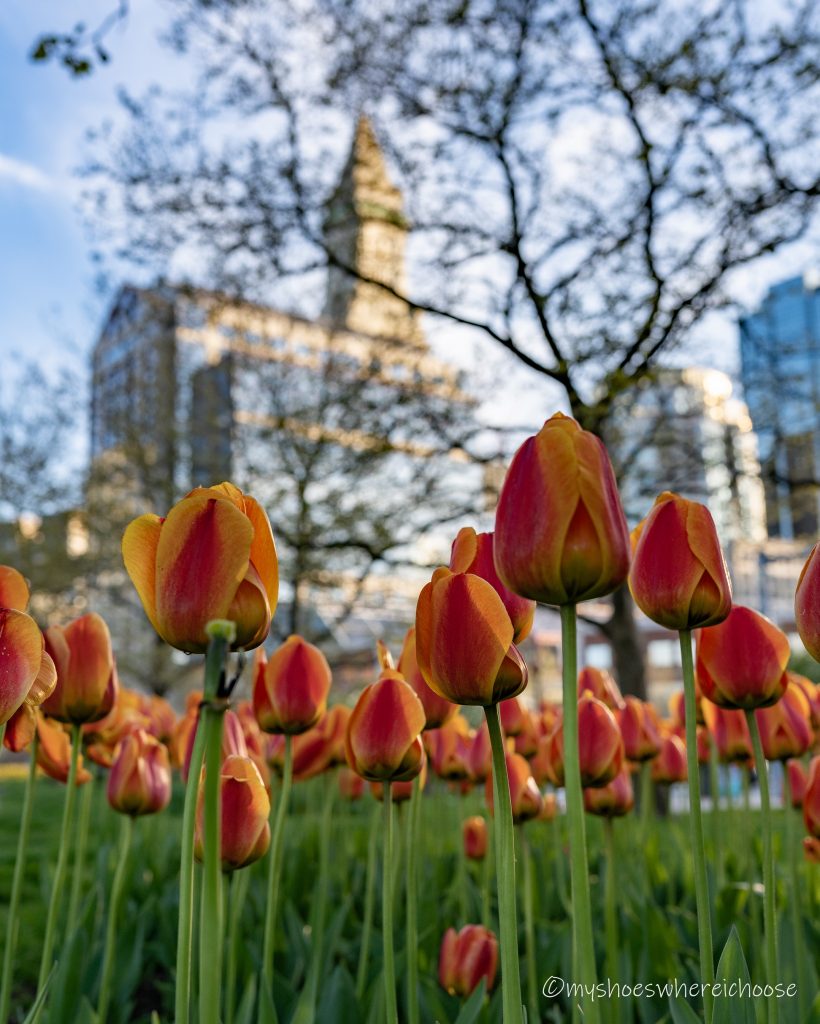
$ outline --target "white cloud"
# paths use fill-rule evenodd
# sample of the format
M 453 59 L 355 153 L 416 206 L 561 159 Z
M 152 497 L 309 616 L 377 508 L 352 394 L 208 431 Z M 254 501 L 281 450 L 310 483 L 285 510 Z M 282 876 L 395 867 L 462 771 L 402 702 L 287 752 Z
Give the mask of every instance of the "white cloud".
M 24 161 L 0 153 L 0 184 L 7 182 L 22 187 L 37 190 L 50 190 L 54 188 L 54 182 L 38 168 Z

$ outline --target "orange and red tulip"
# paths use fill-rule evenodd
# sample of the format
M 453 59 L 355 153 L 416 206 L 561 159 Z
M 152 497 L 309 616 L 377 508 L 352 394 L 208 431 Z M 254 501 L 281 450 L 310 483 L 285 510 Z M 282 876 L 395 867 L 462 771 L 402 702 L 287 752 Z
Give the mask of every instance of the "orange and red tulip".
M 505 756 L 513 819 L 516 824 L 537 818 L 541 811 L 542 800 L 541 795 L 526 759 L 517 754 L 507 752 Z M 494 795 L 492 778 L 488 777 L 485 784 L 485 795 L 488 806 L 492 812 Z
M 36 623 L 28 614 L 13 608 L 0 607 L 0 725 L 7 723 L 24 703 L 34 707 L 41 704 L 54 689 L 56 678 L 55 668 L 51 658 L 45 648 L 43 635 Z
M 763 615 L 745 606 L 735 605 L 724 621 L 714 626 L 698 631 L 696 669 L 698 682 L 703 696 L 720 707 L 750 710 L 775 704 L 782 696 L 787 686 L 786 668 L 790 655 L 790 645 L 785 633 Z
M 468 722 L 458 713 L 439 728 L 426 731 L 423 736 L 423 741 L 433 771 L 438 777 L 448 781 L 458 781 L 471 778 L 471 774 L 469 761 L 471 742 Z
M 728 616 L 732 603 L 732 594 L 728 571 L 711 514 L 706 506 L 665 491 L 658 496 L 651 511 L 632 533 L 633 559 L 629 574 L 629 587 L 636 604 L 652 620 L 672 630 L 687 630 L 717 624 Z
M 660 750 L 656 758 L 652 759 L 651 768 L 652 779 L 658 783 L 672 784 L 686 781 L 688 776 L 687 768 L 686 749 L 684 741 L 676 735 L 672 734 L 663 738 Z
M 415 693 L 398 672 L 385 670 L 376 682 L 366 687 L 360 696 L 348 722 L 345 745 L 348 765 L 368 781 L 405 781 L 413 778 L 422 768 L 424 751 L 420 735 L 426 720 L 423 706 Z
M 816 661 L 820 661 L 820 541 L 812 550 L 801 572 L 796 589 L 795 598 L 795 621 L 798 632 L 806 649 Z
M 209 641 L 205 628 L 211 620 L 231 620 L 236 626 L 235 650 L 257 647 L 266 638 L 278 597 L 278 563 L 269 520 L 260 505 L 229 482 L 218 486 L 195 489 L 173 507 L 165 519 L 149 513 L 136 519 L 126 528 L 122 542 L 123 560 L 150 622 L 160 636 L 172 646 L 184 651 L 204 653 Z
M 62 783 L 67 783 L 69 774 L 72 749 L 69 734 L 60 724 L 45 717 L 36 711 L 36 725 L 38 741 L 37 748 L 37 764 L 48 776 Z M 78 754 L 77 785 L 81 785 L 91 780 L 92 776 L 83 766 L 82 754 Z
M 755 713 L 765 758 L 770 761 L 783 760 L 799 757 L 811 748 L 813 740 L 809 703 L 802 689 L 795 682 L 789 682 L 781 699 L 770 707 L 759 709 Z
M 634 793 L 630 771 L 625 766 L 613 780 L 604 787 L 584 788 L 584 804 L 586 812 L 603 817 L 617 817 L 624 816 L 634 808 Z
M 202 695 L 197 693 L 198 703 L 186 713 L 186 721 L 178 726 L 177 745 L 183 738 L 185 747 L 177 746 L 177 750 L 181 752 L 183 760 L 180 766 L 180 773 L 183 780 L 187 783 L 190 764 L 197 730 L 199 726 L 198 702 L 202 700 Z M 248 751 L 241 723 L 235 712 L 227 710 L 223 717 L 222 744 L 222 760 L 232 755 L 247 757 Z
M 581 669 L 578 679 L 578 698 L 582 697 L 584 693 L 588 693 L 603 703 L 614 712 L 623 707 L 624 699 L 617 684 L 611 674 L 605 670 L 588 666 Z
M 246 867 L 263 857 L 269 848 L 271 836 L 269 823 L 270 801 L 261 776 L 256 766 L 250 758 L 232 755 L 224 760 L 220 773 L 221 805 L 221 857 L 222 869 L 227 872 Z M 201 861 L 203 853 L 202 832 L 202 803 L 203 791 L 201 788 L 198 809 L 195 842 L 195 857 Z
M 820 687 L 808 678 L 796 672 L 788 671 L 787 675 L 789 682 L 794 684 L 800 688 L 809 704 L 811 726 L 816 731 L 820 731 Z
M 744 713 L 738 710 L 723 708 L 704 700 L 703 711 L 706 725 L 717 750 L 718 758 L 721 763 L 747 762 L 753 755 L 750 735 Z
M 259 726 L 264 732 L 294 735 L 305 732 L 316 724 L 324 713 L 331 684 L 331 672 L 327 660 L 319 649 L 299 636 L 293 634 L 267 660 L 262 652 L 257 656 L 253 692 L 253 706 Z
M 526 723 L 527 712 L 516 696 L 499 702 L 499 710 L 502 729 L 505 737 L 515 737 L 523 731 Z
M 493 933 L 480 925 L 467 925 L 458 932 L 453 928 L 448 928 L 443 937 L 439 957 L 439 981 L 442 987 L 452 995 L 463 997 L 470 995 L 484 978 L 486 985 L 486 991 L 490 991 L 494 985 L 498 961 L 498 943 Z
M 471 779 L 477 783 L 483 782 L 492 772 L 492 753 L 490 736 L 486 722 L 482 722 L 471 739 L 468 757 L 468 763 Z
M 154 737 L 142 729 L 137 729 L 122 738 L 108 778 L 107 796 L 110 806 L 116 811 L 132 816 L 140 816 L 159 812 L 167 806 L 171 797 L 171 769 L 167 748 Z
M 437 729 L 444 725 L 457 711 L 458 705 L 442 697 L 428 686 L 418 666 L 416 654 L 416 631 L 414 626 L 407 631 L 397 667 L 398 671 L 417 694 L 425 710 L 426 720 L 425 730 Z
M 507 588 L 500 579 L 495 566 L 493 548 L 493 533 L 478 533 L 471 527 L 464 527 L 459 531 L 452 545 L 449 568 L 456 573 L 470 573 L 481 577 L 493 586 L 504 604 L 514 628 L 513 642 L 517 644 L 523 641 L 529 634 L 533 625 L 536 602 L 519 596 Z
M 812 760 L 809 767 L 803 799 L 803 816 L 806 829 L 809 834 L 816 838 L 820 838 L 820 756 L 816 756 Z
M 486 819 L 478 814 L 463 820 L 462 829 L 464 851 L 466 858 L 474 860 L 483 860 L 487 853 L 488 845 L 488 831 Z
M 652 705 L 630 695 L 625 698 L 624 706 L 619 712 L 617 718 L 623 737 L 627 760 L 635 762 L 642 762 L 656 757 L 660 750 L 662 738 L 658 716 Z
M 418 784 L 420 791 L 426 787 L 428 759 L 425 754 L 421 770 L 414 779 L 399 781 L 393 781 L 390 786 L 391 801 L 395 804 L 405 803 L 411 799 L 414 785 Z M 370 782 L 371 793 L 379 802 L 383 802 L 383 784 L 379 782 Z
M 420 593 L 416 611 L 416 656 L 419 668 L 426 682 L 439 696 L 458 704 L 488 706 L 517 695 L 527 686 L 527 671 L 521 656 L 512 644 L 514 629 L 502 600 L 487 581 L 473 574 L 451 572 L 445 568 L 438 568 Z
M 620 772 L 624 762 L 624 741 L 615 715 L 602 702 L 587 694 L 578 703 L 579 762 L 582 786 L 604 786 Z M 549 753 L 548 760 L 552 783 L 557 786 L 564 786 L 564 748 L 563 719 L 561 719 L 546 741 Z
M 77 724 L 97 721 L 106 716 L 114 706 L 118 690 L 118 683 L 108 627 L 97 613 L 89 613 L 75 620 L 64 628 L 53 626 L 45 631 L 46 650 L 53 660 L 56 670 L 57 682 L 52 694 L 41 704 L 44 713 L 61 721 Z
M 788 792 L 791 805 L 794 809 L 798 809 L 802 807 L 807 781 L 807 774 L 801 762 L 795 759 L 786 761 Z
M 504 584 L 515 593 L 546 604 L 565 605 L 609 594 L 626 579 L 630 558 L 629 536 L 609 458 L 602 442 L 572 419 L 558 412 L 546 422 L 539 433 L 525 441 L 512 460 L 499 497 L 494 536 L 494 554 L 497 573 Z

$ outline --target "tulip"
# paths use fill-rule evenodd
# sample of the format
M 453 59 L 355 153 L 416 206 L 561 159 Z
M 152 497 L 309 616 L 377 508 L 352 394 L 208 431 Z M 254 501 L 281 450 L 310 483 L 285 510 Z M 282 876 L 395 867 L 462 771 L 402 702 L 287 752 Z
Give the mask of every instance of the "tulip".
M 678 690 L 669 698 L 669 709 L 672 720 L 677 728 L 681 729 L 685 729 L 685 690 Z M 696 716 L 696 722 L 698 726 L 704 725 L 705 721 L 702 706 L 702 698 L 698 687 L 696 686 L 695 698 Z
M 516 737 L 525 729 L 527 711 L 515 696 L 500 702 L 499 710 L 503 732 L 506 737 Z
M 347 766 L 343 766 L 339 771 L 337 780 L 339 792 L 342 797 L 349 801 L 354 801 L 359 799 L 364 795 L 365 783 L 364 779 Z
M 34 738 L 36 731 L 36 710 L 24 702 L 12 716 L 6 726 L 3 738 L 3 744 L 10 752 L 18 753 L 28 748 Z
M 603 817 L 613 817 L 624 816 L 634 808 L 634 795 L 630 771 L 625 765 L 611 782 L 601 787 L 589 787 L 584 789 L 584 804 L 586 812 Z
M 540 432 L 522 444 L 509 467 L 499 498 L 494 539 L 494 554 L 497 573 L 504 584 L 516 594 L 551 605 L 573 604 L 613 592 L 627 576 L 630 555 L 629 538 L 609 458 L 601 441 L 573 420 L 558 413 L 547 421 Z
M 20 572 L 12 567 L 0 564 L 0 608 L 25 612 L 29 601 L 29 588 L 24 578 Z
M 749 710 L 769 706 L 780 700 L 787 686 L 786 668 L 790 655 L 790 648 L 787 636 L 766 617 L 744 606 L 734 606 L 725 622 L 699 632 L 697 646 L 697 675 L 703 697 L 722 707 Z
M 802 691 L 808 702 L 810 711 L 810 723 L 812 728 L 816 731 L 820 731 L 820 687 L 816 684 L 806 677 L 796 672 L 788 671 L 787 674 L 789 682 L 794 684 Z
M 725 709 L 706 701 L 703 705 L 703 711 L 706 724 L 717 750 L 719 760 L 723 763 L 746 763 L 752 756 L 752 746 L 747 724 L 742 711 Z
M 46 650 L 54 661 L 57 675 L 57 684 L 52 693 L 41 705 L 44 713 L 61 721 L 77 724 L 98 721 L 111 711 L 117 694 L 118 686 L 108 627 L 102 618 L 94 612 L 75 620 L 66 627 L 49 627 L 45 633 Z
M 241 724 L 235 712 L 228 711 L 223 714 L 223 725 L 221 737 L 221 761 L 232 755 L 247 757 L 248 752 Z M 184 781 L 188 781 L 197 734 L 202 722 L 198 709 L 187 712 L 188 723 L 182 727 L 185 731 L 185 744 L 184 759 L 180 767 L 180 773 Z M 200 693 L 199 698 L 201 703 L 202 697 Z
M 426 786 L 428 761 L 425 755 L 421 770 L 413 779 L 404 781 L 394 781 L 389 785 L 391 799 L 393 804 L 406 803 L 412 799 L 414 787 L 418 787 L 420 793 Z M 370 782 L 370 790 L 376 801 L 383 802 L 385 786 L 380 782 Z M 408 836 L 408 840 L 413 837 Z
M 215 487 L 194 489 L 171 509 L 166 519 L 150 514 L 135 519 L 127 528 L 121 542 L 125 566 L 154 630 L 170 645 L 186 652 L 203 653 L 208 647 L 207 623 L 216 620 L 229 620 L 237 626 L 232 649 L 256 648 L 266 638 L 278 596 L 278 562 L 268 518 L 258 503 L 228 482 Z
M 657 756 L 660 750 L 662 740 L 657 715 L 653 706 L 633 696 L 627 696 L 617 719 L 621 730 L 627 759 L 634 762 L 641 762 L 649 760 Z
M 416 654 L 416 627 L 411 627 L 406 634 L 397 670 L 414 690 L 421 701 L 425 711 L 426 719 L 425 730 L 437 729 L 444 725 L 457 711 L 458 705 L 442 697 L 428 686 L 418 666 Z
M 514 753 L 507 753 L 506 758 L 506 770 L 514 824 L 520 824 L 538 817 L 542 806 L 541 796 L 526 759 Z M 494 812 L 494 788 L 492 782 L 488 777 L 485 787 L 487 804 L 490 810 Z
M 579 700 L 586 692 L 603 703 L 614 712 L 620 710 L 624 705 L 624 699 L 614 679 L 608 671 L 588 666 L 582 668 L 578 676 L 578 694 Z
M 488 832 L 486 820 L 481 816 L 476 815 L 465 819 L 462 826 L 464 852 L 466 857 L 473 860 L 482 860 L 486 857 L 488 844 Z
M 266 665 L 263 653 L 258 661 L 253 693 L 253 706 L 260 728 L 265 732 L 293 734 L 303 733 L 314 725 L 324 713 L 331 682 L 331 672 L 326 659 L 319 649 L 299 636 L 292 635 L 274 653 Z
M 427 731 L 424 735 L 424 745 L 430 759 L 432 769 L 438 777 L 450 781 L 459 781 L 471 778 L 469 761 L 471 744 L 468 724 L 461 715 L 456 715 L 439 728 Z
M 633 559 L 629 575 L 629 586 L 635 602 L 650 619 L 672 630 L 689 630 L 722 622 L 730 614 L 732 594 L 728 571 L 711 514 L 704 505 L 664 491 L 657 499 L 651 511 L 632 533 Z
M 675 734 L 664 737 L 659 754 L 651 763 L 652 778 L 654 782 L 669 784 L 684 782 L 687 780 L 687 767 L 686 748 L 684 742 Z
M 45 774 L 59 782 L 67 783 L 69 777 L 72 753 L 72 744 L 68 734 L 61 726 L 37 713 L 36 727 L 37 739 L 37 764 Z M 78 753 L 77 761 L 76 786 L 83 785 L 91 780 L 92 776 L 82 765 L 82 755 Z
M 528 760 L 532 759 L 537 754 L 541 737 L 536 719 L 529 712 L 525 711 L 522 730 L 515 735 L 513 742 L 515 752 L 523 756 Z
M 416 613 L 416 655 L 419 668 L 426 682 L 439 696 L 459 704 L 488 706 L 517 695 L 527 686 L 527 671 L 518 651 L 512 644 L 513 626 L 501 599 L 489 583 L 474 574 L 455 573 L 440 567 L 420 593 Z
M 820 661 L 820 541 L 812 550 L 800 574 L 795 595 L 795 621 L 798 632 L 807 651 L 816 661 Z
M 411 779 L 422 769 L 423 747 L 420 737 L 425 721 L 423 705 L 413 690 L 396 671 L 385 670 L 376 682 L 366 687 L 360 696 L 349 720 L 346 737 L 346 755 L 349 766 L 367 780 L 385 782 Z
M 15 609 L 0 607 L 0 727 L 6 724 L 24 703 L 33 706 L 41 704 L 55 687 L 56 675 L 52 659 L 45 649 L 43 635 L 34 620 L 24 612 Z
M 469 996 L 484 978 L 486 985 L 486 991 L 490 991 L 494 984 L 498 960 L 498 943 L 493 933 L 480 925 L 467 925 L 458 932 L 453 928 L 448 928 L 443 937 L 439 957 L 439 981 L 442 987 L 452 995 L 463 997 Z
M 578 704 L 579 754 L 581 780 L 584 787 L 607 785 L 620 771 L 624 762 L 624 743 L 615 715 L 600 701 L 587 695 Z M 555 786 L 565 785 L 564 760 L 564 727 L 561 719 L 547 740 L 551 781 Z
M 123 738 L 109 775 L 107 787 L 108 802 L 114 810 L 133 817 L 156 813 L 164 809 L 171 800 L 171 779 L 170 764 L 167 748 L 143 729 L 138 729 Z
M 801 762 L 795 759 L 791 759 L 786 762 L 788 789 L 789 797 L 792 808 L 797 809 L 803 808 L 802 807 L 807 781 L 807 774 Z
M 472 527 L 464 527 L 458 533 L 452 547 L 449 569 L 456 573 L 470 573 L 478 576 L 487 581 L 496 591 L 504 604 L 514 628 L 513 642 L 517 644 L 523 641 L 529 634 L 533 624 L 536 602 L 519 596 L 506 587 L 499 577 L 494 563 L 493 540 L 493 533 L 477 533 Z
M 775 705 L 755 711 L 755 716 L 760 733 L 765 758 L 769 761 L 782 760 L 799 757 L 809 749 L 813 740 L 811 725 L 809 703 L 800 687 L 795 683 L 790 681 L 781 699 Z
M 471 779 L 477 783 L 483 782 L 492 772 L 492 751 L 490 735 L 485 721 L 476 731 L 471 740 L 468 756 L 468 765 Z
M 803 816 L 806 829 L 809 834 L 816 838 L 820 838 L 820 756 L 815 756 L 810 763 L 803 799 Z
M 221 850 L 220 857 L 223 871 L 228 872 L 246 867 L 263 857 L 269 848 L 271 835 L 268 819 L 270 812 L 270 801 L 258 769 L 250 758 L 230 754 L 223 762 L 220 774 L 221 804 Z M 195 845 L 195 855 L 200 862 L 203 857 L 202 828 L 202 794 L 200 800 Z

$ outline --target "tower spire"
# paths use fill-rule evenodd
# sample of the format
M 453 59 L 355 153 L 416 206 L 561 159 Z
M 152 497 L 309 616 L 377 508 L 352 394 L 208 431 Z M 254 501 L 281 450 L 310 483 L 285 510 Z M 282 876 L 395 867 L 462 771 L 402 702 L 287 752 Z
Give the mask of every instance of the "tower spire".
M 407 295 L 405 249 L 408 225 L 404 215 L 401 191 L 390 181 L 384 157 L 369 118 L 362 113 L 357 120 L 350 152 L 338 185 L 329 202 L 325 225 L 325 242 L 330 253 L 344 265 L 330 264 L 324 314 L 334 327 L 421 345 L 423 340 L 418 316 L 400 296 Z

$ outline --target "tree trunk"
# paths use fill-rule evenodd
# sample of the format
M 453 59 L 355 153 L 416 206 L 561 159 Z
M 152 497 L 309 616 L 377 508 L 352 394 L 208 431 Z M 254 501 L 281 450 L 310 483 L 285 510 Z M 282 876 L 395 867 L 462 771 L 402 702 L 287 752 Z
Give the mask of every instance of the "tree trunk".
M 607 624 L 606 632 L 613 649 L 613 660 L 616 679 L 622 692 L 636 696 L 643 700 L 647 700 L 647 689 L 644 659 L 634 615 L 634 604 L 626 584 L 624 584 L 613 593 L 613 613 Z

